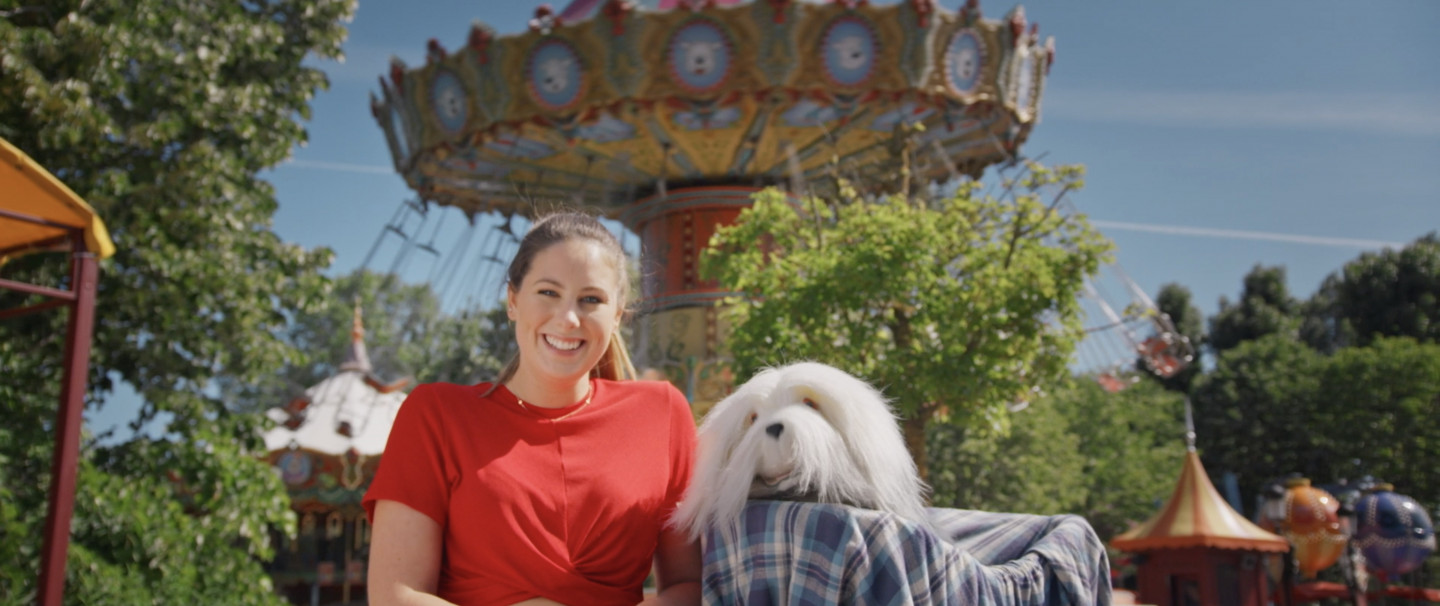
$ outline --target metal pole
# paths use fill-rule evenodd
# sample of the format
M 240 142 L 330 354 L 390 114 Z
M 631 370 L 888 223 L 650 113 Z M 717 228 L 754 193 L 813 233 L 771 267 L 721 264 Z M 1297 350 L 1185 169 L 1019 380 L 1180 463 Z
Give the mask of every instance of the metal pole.
M 59 409 L 55 427 L 57 443 L 52 460 L 52 472 L 39 582 L 39 603 L 45 606 L 60 606 L 64 589 L 66 560 L 74 504 L 79 448 L 79 440 L 91 347 L 98 266 L 94 254 L 84 251 L 83 237 L 76 236 L 76 249 L 72 256 L 72 284 L 76 297 L 70 311 L 64 361 L 65 366 Z
M 1294 580 L 1295 571 L 1294 546 L 1292 542 L 1290 551 L 1284 554 L 1284 564 L 1282 570 L 1282 584 L 1283 598 L 1282 603 L 1285 606 L 1294 606 L 1293 590 L 1295 585 Z
M 342 592 L 342 603 L 347 605 L 350 603 L 351 587 L 350 571 L 352 542 L 353 538 L 344 530 L 348 530 L 351 525 L 347 524 L 342 529 L 341 538 L 344 564 Z

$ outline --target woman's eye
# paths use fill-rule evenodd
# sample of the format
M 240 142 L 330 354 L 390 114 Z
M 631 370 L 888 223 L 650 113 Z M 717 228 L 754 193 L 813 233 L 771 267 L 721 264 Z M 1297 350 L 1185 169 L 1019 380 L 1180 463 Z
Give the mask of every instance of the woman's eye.
M 587 297 L 582 297 L 581 302 L 583 303 L 595 305 L 601 304 L 605 301 L 599 297 L 595 296 L 585 296 Z
M 557 292 L 551 289 L 543 289 L 539 291 L 538 290 L 538 294 L 545 296 L 558 296 Z

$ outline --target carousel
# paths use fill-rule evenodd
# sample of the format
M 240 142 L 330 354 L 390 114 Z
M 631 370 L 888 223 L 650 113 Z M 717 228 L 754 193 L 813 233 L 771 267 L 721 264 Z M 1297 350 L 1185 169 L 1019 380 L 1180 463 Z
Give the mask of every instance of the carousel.
M 1436 548 L 1434 528 L 1427 510 L 1411 497 L 1394 492 L 1393 485 L 1367 478 L 1353 484 L 1344 481 L 1326 489 L 1297 474 L 1270 486 L 1258 513 L 1261 525 L 1282 534 L 1292 546 L 1291 556 L 1274 564 L 1270 572 L 1278 601 L 1287 605 L 1342 600 L 1358 606 L 1373 603 L 1397 603 L 1402 600 L 1429 603 L 1440 601 L 1440 589 L 1428 588 L 1422 565 Z
M 529 218 L 560 206 L 589 208 L 616 222 L 639 258 L 643 300 L 632 347 L 637 366 L 672 380 L 701 411 L 732 388 L 717 302 L 729 293 L 699 275 L 698 259 L 714 230 L 733 221 L 759 189 L 777 185 L 797 195 L 827 195 L 842 178 L 881 194 L 899 190 L 896 174 L 930 184 L 977 177 L 989 166 L 1017 162 L 1020 148 L 1038 120 L 1046 76 L 1055 56 L 1053 40 L 1043 39 L 1018 6 L 999 19 L 985 18 L 974 0 L 952 11 L 932 0 L 870 1 L 721 0 L 576 0 L 562 10 L 538 7 L 527 31 L 502 35 L 477 22 L 458 48 L 430 40 L 425 65 L 392 64 L 371 104 L 399 172 L 418 199 L 403 203 L 386 231 L 406 238 L 392 272 L 408 250 L 439 255 L 431 281 L 444 287 L 455 273 L 479 277 L 474 292 L 501 293 L 503 271 Z M 442 219 L 436 209 L 459 211 L 472 226 L 446 256 L 433 243 Z
M 410 378 L 385 383 L 374 375 L 365 344 L 361 310 L 355 306 L 350 351 L 334 375 L 309 388 L 282 407 L 271 408 L 266 415 L 278 424 L 263 435 L 268 460 L 284 484 L 299 522 L 299 535 L 293 538 L 275 531 L 276 556 L 268 568 L 278 591 L 293 603 L 349 603 L 363 593 L 370 532 L 361 500 L 378 465 L 396 414 L 405 397 Z

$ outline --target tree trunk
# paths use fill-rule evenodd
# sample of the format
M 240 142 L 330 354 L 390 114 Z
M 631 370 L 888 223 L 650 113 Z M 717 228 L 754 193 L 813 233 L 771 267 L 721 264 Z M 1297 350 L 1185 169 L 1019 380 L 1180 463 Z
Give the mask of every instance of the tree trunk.
M 926 455 L 925 430 L 930 415 L 927 407 L 921 406 L 914 416 L 903 419 L 902 426 L 906 446 L 916 464 L 920 479 L 929 485 L 928 459 Z
M 925 428 L 935 409 L 935 402 L 923 402 L 918 404 L 912 414 L 905 417 L 902 421 L 903 435 L 907 449 L 915 462 L 920 479 L 928 485 L 929 481 L 928 462 L 925 441 Z M 909 319 L 902 305 L 893 308 L 894 319 L 889 325 L 898 351 L 904 351 L 909 348 L 912 336 Z

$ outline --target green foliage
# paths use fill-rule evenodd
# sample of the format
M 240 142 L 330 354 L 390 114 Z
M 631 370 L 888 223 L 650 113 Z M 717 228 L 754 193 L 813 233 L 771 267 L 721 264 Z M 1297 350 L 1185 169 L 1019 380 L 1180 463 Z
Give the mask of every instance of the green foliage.
M 1332 449 L 1328 467 L 1302 470 L 1320 480 L 1355 476 L 1355 467 L 1395 485 L 1398 492 L 1412 496 L 1433 512 L 1440 510 L 1440 486 L 1435 480 L 1440 461 L 1440 385 L 1440 344 L 1419 342 L 1407 337 L 1380 337 L 1367 346 L 1342 349 L 1328 359 L 1320 377 L 1316 401 L 1322 414 L 1311 420 L 1309 426 L 1327 434 Z
M 1144 521 L 1155 512 L 1156 505 L 1169 497 L 1178 479 L 1185 452 L 1183 413 L 1183 397 L 1149 381 L 1142 381 L 1116 393 L 1107 392 L 1090 377 L 1078 377 L 1053 394 L 1054 406 L 1066 419 L 1069 431 L 1080 440 L 1076 452 L 1068 455 L 1083 460 L 1081 472 L 1086 490 L 1084 500 L 1079 508 L 1071 511 L 1085 516 L 1102 538 L 1107 539 L 1127 529 L 1130 523 Z
M 1004 422 L 1005 405 L 1027 398 L 1037 386 L 1061 376 L 1080 330 L 1078 298 L 1084 277 L 1095 273 L 1111 246 L 1083 217 L 1055 213 L 1040 194 L 1078 189 L 1083 170 L 1075 166 L 1050 170 L 1033 164 L 1025 177 L 1010 185 L 1018 193 L 1004 200 L 978 195 L 970 185 L 947 197 L 922 201 L 897 197 L 862 202 L 845 186 L 840 201 L 807 200 L 798 208 L 776 190 L 763 191 L 732 226 L 718 230 L 702 263 L 728 289 L 745 294 L 728 302 L 728 319 L 733 329 L 727 344 L 741 378 L 762 367 L 804 358 L 829 363 L 873 382 L 894 400 L 905 421 L 906 437 L 918 464 L 925 470 L 924 427 L 932 418 L 968 424 Z
M 394 277 L 360 269 L 335 281 L 332 295 L 318 311 L 297 313 L 282 335 L 301 354 L 279 372 L 257 380 L 239 381 L 224 377 L 220 382 L 225 399 L 233 410 L 259 411 L 284 404 L 307 388 L 334 374 L 350 350 L 354 308 L 357 301 L 362 309 L 365 342 L 375 375 L 387 381 L 409 376 L 420 382 L 440 381 L 467 384 L 487 380 L 496 375 L 515 349 L 513 334 L 501 309 L 466 311 L 456 315 L 443 312 L 431 286 L 402 284 Z
M 1432 233 L 1399 250 L 1388 249 L 1377 253 L 1365 253 L 1329 277 L 1306 307 L 1304 337 L 1313 346 L 1325 352 L 1352 345 L 1364 346 L 1378 338 L 1386 336 L 1407 336 L 1429 342 L 1440 342 L 1440 236 Z
M 1081 438 L 1071 431 L 1065 417 L 1057 408 L 1066 405 L 1051 396 L 1035 399 L 1026 409 L 1012 414 L 1008 431 L 1002 432 L 978 426 L 968 427 L 951 424 L 933 424 L 927 430 L 927 452 L 931 462 L 932 506 L 989 511 L 1001 511 L 1047 515 L 1079 512 L 1088 495 L 1089 483 L 1083 474 L 1087 462 L 1078 454 Z
M 440 381 L 468 384 L 493 380 L 508 361 L 518 353 L 513 324 L 508 323 L 504 308 L 497 307 L 490 310 L 473 310 L 439 318 L 425 330 L 427 342 L 415 341 L 404 351 L 404 363 L 415 369 L 413 373 L 421 382 Z
M 1432 479 L 1440 460 L 1440 433 L 1432 420 L 1440 416 L 1440 345 L 1422 344 L 1407 338 L 1382 339 L 1365 348 L 1345 348 L 1326 358 L 1298 341 L 1274 335 L 1241 345 L 1221 355 L 1217 368 L 1198 383 L 1194 395 L 1198 434 L 1207 469 L 1214 473 L 1236 471 L 1244 494 L 1251 498 L 1269 481 L 1295 471 L 1321 483 L 1368 473 L 1394 483 L 1398 491 L 1412 496 L 1431 507 L 1440 504 L 1440 493 Z
M 101 267 L 90 384 L 91 406 L 101 405 L 117 379 L 130 384 L 145 400 L 138 424 L 164 413 L 173 416 L 165 437 L 103 449 L 87 444 L 80 465 L 66 598 L 69 603 L 274 603 L 259 561 L 270 555 L 265 527 L 294 528 L 281 485 L 259 459 L 259 416 L 231 413 L 214 394 L 214 380 L 223 376 L 242 381 L 264 378 L 298 354 L 277 336 L 289 315 L 318 308 L 326 299 L 328 250 L 311 251 L 280 241 L 269 228 L 276 205 L 273 188 L 256 175 L 286 158 L 306 137 L 297 119 L 309 117 L 309 100 L 327 82 L 321 71 L 301 65 L 306 56 L 337 57 L 354 0 L 295 0 L 175 3 L 158 0 L 0 1 L 0 133 L 54 173 L 91 204 L 107 224 L 119 251 Z M 0 552 L 0 602 L 32 600 L 53 437 L 47 429 L 57 407 L 64 314 L 48 313 L 0 323 L 0 374 L 11 388 L 0 394 L 0 408 L 9 428 L 0 442 L 0 529 L 6 533 Z M 63 283 L 66 264 L 58 257 L 35 255 L 7 264 L 4 277 L 42 284 Z M 14 306 L 25 297 L 0 294 L 0 306 Z
M 1253 496 L 1269 481 L 1293 471 L 1309 472 L 1327 463 L 1331 429 L 1307 426 L 1315 415 L 1315 396 L 1325 361 L 1323 357 L 1300 342 L 1282 335 L 1270 335 L 1259 339 L 1242 343 L 1220 354 L 1215 369 L 1198 382 L 1192 395 L 1200 451 L 1208 471 L 1215 474 L 1228 470 L 1236 472 L 1244 495 Z
M 1184 459 L 1182 397 L 1152 382 L 1141 382 L 1117 393 L 1106 392 L 1089 377 L 1077 377 L 1013 415 L 1008 434 L 941 424 L 930 428 L 929 440 L 932 462 L 933 505 L 972 509 L 1042 514 L 1075 513 L 1085 517 L 1105 540 L 1154 514 L 1156 503 L 1169 497 Z
M 1223 296 L 1220 301 L 1220 311 L 1210 319 L 1210 327 L 1207 342 L 1213 351 L 1217 354 L 1233 348 L 1246 341 L 1258 339 L 1270 334 L 1277 334 L 1293 339 L 1298 333 L 1300 325 L 1299 311 L 1301 304 L 1289 295 L 1285 279 L 1285 270 L 1284 266 L 1268 267 L 1257 265 L 1245 276 L 1240 302 L 1232 304 Z

